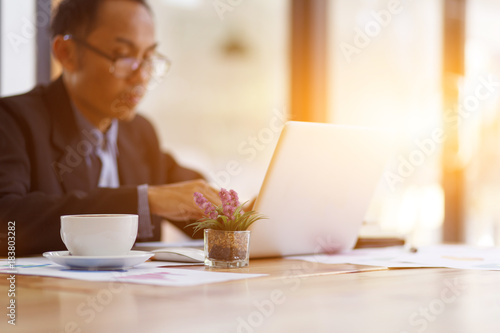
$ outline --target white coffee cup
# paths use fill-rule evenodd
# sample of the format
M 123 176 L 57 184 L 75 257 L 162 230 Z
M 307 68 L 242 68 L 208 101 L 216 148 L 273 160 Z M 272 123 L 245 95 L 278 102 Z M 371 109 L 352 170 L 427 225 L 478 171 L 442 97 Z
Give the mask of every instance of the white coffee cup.
M 86 214 L 82 215 L 69 215 L 61 216 L 61 237 L 64 243 L 71 254 L 77 256 L 110 256 L 125 255 L 129 253 L 136 239 L 138 230 L 138 215 L 128 214 Z

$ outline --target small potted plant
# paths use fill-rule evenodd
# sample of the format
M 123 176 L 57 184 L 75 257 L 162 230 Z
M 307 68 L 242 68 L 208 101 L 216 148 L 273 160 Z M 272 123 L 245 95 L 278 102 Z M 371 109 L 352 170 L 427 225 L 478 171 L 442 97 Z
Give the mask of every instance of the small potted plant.
M 255 221 L 266 218 L 254 211 L 250 211 L 244 212 L 242 209 L 245 203 L 240 204 L 238 194 L 233 190 L 220 189 L 219 196 L 223 205 L 216 206 L 210 202 L 200 193 L 194 193 L 194 199 L 196 203 L 204 212 L 204 217 L 188 226 L 194 226 L 194 233 L 204 228 L 204 239 L 205 265 L 210 267 L 223 268 L 235 268 L 248 266 L 249 262 L 249 248 L 250 232 L 248 229 Z

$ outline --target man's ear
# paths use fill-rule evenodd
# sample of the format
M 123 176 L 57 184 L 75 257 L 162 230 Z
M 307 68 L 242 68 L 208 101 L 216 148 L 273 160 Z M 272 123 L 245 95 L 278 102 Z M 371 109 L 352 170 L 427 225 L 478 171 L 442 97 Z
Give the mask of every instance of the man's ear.
M 65 71 L 71 72 L 76 70 L 78 66 L 78 57 L 75 42 L 70 39 L 65 39 L 63 35 L 58 35 L 53 38 L 52 44 L 52 51 L 54 56 L 59 62 Z

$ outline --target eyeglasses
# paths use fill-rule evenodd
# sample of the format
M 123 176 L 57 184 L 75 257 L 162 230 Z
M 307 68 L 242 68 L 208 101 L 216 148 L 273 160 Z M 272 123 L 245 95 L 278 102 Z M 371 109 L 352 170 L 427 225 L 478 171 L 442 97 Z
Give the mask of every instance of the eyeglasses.
M 65 35 L 63 40 L 67 40 L 71 39 L 97 54 L 113 62 L 109 69 L 109 72 L 119 79 L 125 79 L 131 76 L 133 72 L 141 68 L 154 78 L 160 78 L 164 76 L 170 68 L 171 64 L 170 60 L 166 57 L 158 53 L 155 53 L 142 60 L 131 57 L 123 57 L 113 58 L 102 51 L 83 40 L 75 37 L 72 35 Z

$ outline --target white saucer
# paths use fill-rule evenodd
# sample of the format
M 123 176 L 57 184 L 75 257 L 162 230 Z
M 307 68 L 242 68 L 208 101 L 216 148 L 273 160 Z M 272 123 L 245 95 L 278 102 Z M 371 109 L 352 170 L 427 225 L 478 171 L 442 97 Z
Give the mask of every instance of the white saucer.
M 69 253 L 69 251 L 52 251 L 43 253 L 44 257 L 57 264 L 68 267 L 72 269 L 87 270 L 119 270 L 129 268 L 144 262 L 154 255 L 154 253 L 142 251 L 130 251 L 128 255 L 112 256 L 74 256 Z

